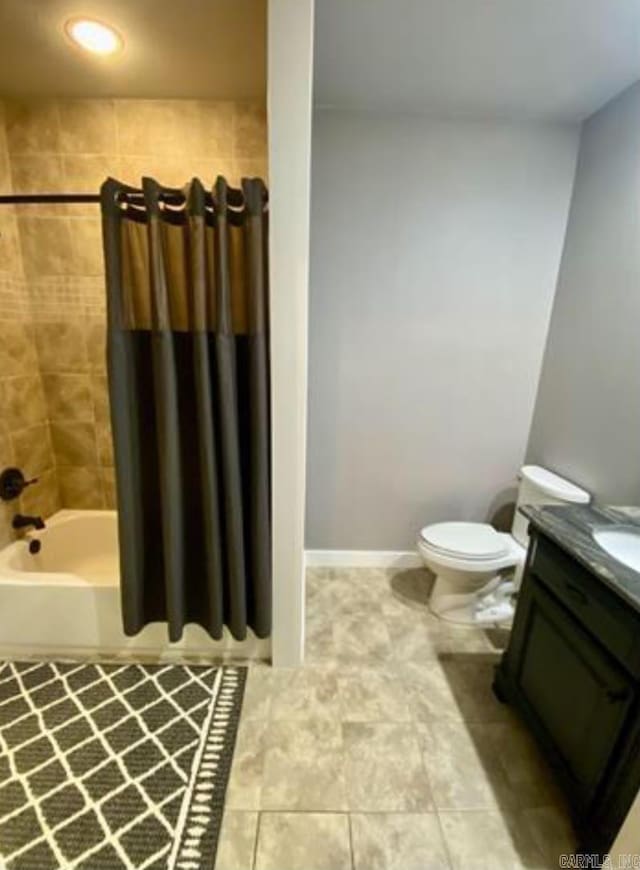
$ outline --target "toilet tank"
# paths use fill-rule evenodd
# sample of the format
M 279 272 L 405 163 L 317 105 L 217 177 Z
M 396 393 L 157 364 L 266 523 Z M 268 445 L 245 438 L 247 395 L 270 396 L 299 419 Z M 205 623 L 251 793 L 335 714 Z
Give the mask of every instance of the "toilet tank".
M 588 492 L 569 481 L 541 467 L 533 465 L 528 465 L 521 468 L 519 476 L 520 481 L 516 506 L 512 527 L 512 535 L 525 549 L 528 545 L 528 521 L 519 511 L 520 505 L 547 505 L 577 503 L 585 504 L 590 502 L 591 496 Z

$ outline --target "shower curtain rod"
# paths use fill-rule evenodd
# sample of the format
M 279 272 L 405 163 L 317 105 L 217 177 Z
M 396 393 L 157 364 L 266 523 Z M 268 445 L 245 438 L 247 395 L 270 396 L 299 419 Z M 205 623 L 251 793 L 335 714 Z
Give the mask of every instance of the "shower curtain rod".
M 10 194 L 6 195 L 0 195 L 0 204 L 35 204 L 58 203 L 86 203 L 91 202 L 100 203 L 100 198 L 99 194 Z
M 0 205 L 45 204 L 100 203 L 102 196 L 98 193 L 55 193 L 33 194 L 12 194 L 0 195 Z M 160 193 L 160 198 L 164 204 L 179 206 L 185 204 L 185 195 L 182 190 L 163 188 Z M 120 191 L 118 196 L 121 201 L 128 202 L 135 205 L 144 205 L 144 194 L 142 190 L 130 189 Z M 227 187 L 227 203 L 233 208 L 243 207 L 244 203 L 243 190 Z M 205 191 L 205 204 L 210 207 L 214 206 L 212 192 Z M 264 188 L 265 202 L 268 197 Z
M 81 203 L 100 203 L 100 194 L 63 194 L 14 194 L 0 195 L 0 204 L 68 204 Z M 164 202 L 178 205 L 184 203 L 184 195 L 180 193 L 171 193 L 163 192 L 161 196 Z M 120 196 L 131 202 L 144 202 L 143 192 L 123 192 Z M 206 199 L 209 203 L 211 197 L 207 195 Z

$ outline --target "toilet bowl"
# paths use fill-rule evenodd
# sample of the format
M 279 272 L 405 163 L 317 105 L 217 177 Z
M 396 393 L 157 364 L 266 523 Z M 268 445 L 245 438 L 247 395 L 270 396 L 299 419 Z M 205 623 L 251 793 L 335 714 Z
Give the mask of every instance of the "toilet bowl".
M 429 607 L 434 614 L 445 620 L 462 624 L 475 625 L 474 605 L 478 598 L 489 592 L 498 585 L 507 569 L 515 569 L 517 582 L 525 561 L 526 549 L 511 534 L 497 532 L 489 524 L 462 522 L 444 522 L 425 527 L 418 536 L 417 546 L 423 561 L 436 577 L 430 596 Z
M 520 469 L 518 495 L 511 533 L 498 532 L 490 524 L 471 522 L 442 522 L 425 526 L 417 537 L 417 549 L 424 563 L 436 577 L 430 594 L 429 607 L 436 616 L 450 622 L 472 626 L 487 625 L 489 620 L 483 618 L 482 603 L 491 604 L 491 608 L 485 608 L 485 614 L 497 614 L 492 624 L 509 624 L 513 613 L 512 595 L 502 596 L 497 594 L 497 588 L 507 577 L 512 586 L 508 586 L 510 593 L 519 588 L 528 546 L 528 522 L 518 509 L 523 505 L 545 505 L 590 502 L 590 493 L 552 472 L 538 466 L 530 465 Z

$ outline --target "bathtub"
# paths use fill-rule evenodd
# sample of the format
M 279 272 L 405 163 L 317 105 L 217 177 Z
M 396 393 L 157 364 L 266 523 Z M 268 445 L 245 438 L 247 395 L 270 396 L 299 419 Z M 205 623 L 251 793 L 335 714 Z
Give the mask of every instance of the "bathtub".
M 188 625 L 178 643 L 169 643 L 165 623 L 148 624 L 137 636 L 127 637 L 121 628 L 117 519 L 116 511 L 84 510 L 61 510 L 48 519 L 44 530 L 31 532 L 23 539 L 12 543 L 0 551 L 0 656 L 35 655 L 93 656 L 100 655 L 119 657 L 133 654 L 165 660 L 197 657 L 262 659 L 270 656 L 270 642 L 251 637 L 241 642 L 235 641 L 226 630 L 222 640 L 214 642 L 200 626 Z M 42 543 L 38 554 L 29 553 L 29 542 L 35 539 Z

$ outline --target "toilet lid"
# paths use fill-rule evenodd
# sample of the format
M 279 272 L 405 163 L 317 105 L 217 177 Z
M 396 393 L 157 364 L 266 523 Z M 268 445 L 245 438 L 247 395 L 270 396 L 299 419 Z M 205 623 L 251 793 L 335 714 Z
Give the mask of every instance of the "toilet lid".
M 422 539 L 430 546 L 452 556 L 459 555 L 466 558 L 487 559 L 499 557 L 507 551 L 508 547 L 503 537 L 498 534 L 489 524 L 465 522 L 444 522 L 424 527 L 421 532 Z

